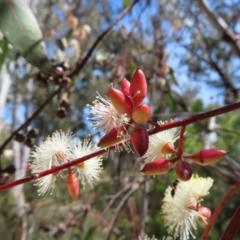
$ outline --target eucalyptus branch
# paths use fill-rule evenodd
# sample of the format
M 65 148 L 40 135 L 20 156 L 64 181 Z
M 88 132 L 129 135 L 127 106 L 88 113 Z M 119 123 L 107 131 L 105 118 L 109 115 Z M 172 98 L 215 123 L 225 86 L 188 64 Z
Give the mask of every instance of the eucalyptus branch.
M 22 184 L 41 178 L 50 174 L 56 173 L 60 171 L 76 165 L 97 156 L 103 155 L 103 154 L 115 149 L 115 146 L 111 146 L 111 147 L 103 149 L 87 155 L 83 157 L 70 161 L 64 164 L 59 166 L 53 167 L 50 169 L 40 172 L 37 174 L 14 181 L 8 183 L 0 186 L 0 190 L 6 189 Z M 168 123 L 166 123 L 149 131 L 149 135 L 152 135 L 165 130 L 177 127 L 184 126 L 206 119 L 211 117 L 220 115 L 240 108 L 240 102 L 232 104 L 231 104 L 224 107 L 209 111 L 190 117 L 180 120 L 175 121 Z
M 209 111 L 198 114 L 190 117 L 175 121 L 164 124 L 158 127 L 157 126 L 152 130 L 149 131 L 149 135 L 153 134 L 169 129 L 182 126 L 186 126 L 194 123 L 200 121 L 210 118 L 214 116 L 222 115 L 222 114 L 233 111 L 240 108 L 240 102 L 235 103 L 231 104 L 230 104 L 226 106 Z
M 17 133 L 25 127 L 27 127 L 41 112 L 48 104 L 53 98 L 56 95 L 61 91 L 62 87 L 60 87 L 50 95 L 36 111 L 21 125 L 15 130 L 12 133 L 3 143 L 0 148 L 0 155 L 1 155 L 4 149 L 7 145 Z

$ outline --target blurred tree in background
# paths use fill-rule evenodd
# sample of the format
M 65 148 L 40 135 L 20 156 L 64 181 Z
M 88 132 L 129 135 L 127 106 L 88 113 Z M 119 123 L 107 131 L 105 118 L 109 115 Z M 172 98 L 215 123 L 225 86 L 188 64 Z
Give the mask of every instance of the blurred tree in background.
M 148 84 L 148 96 L 146 100 L 152 107 L 154 121 L 182 118 L 237 101 L 240 87 L 240 1 L 210 1 L 199 0 L 195 1 L 169 0 L 139 0 L 128 14 L 109 32 L 95 49 L 83 69 L 71 78 L 71 87 L 59 91 L 37 117 L 20 134 L 26 135 L 29 130 L 37 128 L 39 135 L 34 141 L 30 138 L 23 143 L 12 141 L 4 150 L 1 159 L 2 169 L 14 165 L 16 169 L 15 174 L 9 174 L 9 180 L 18 179 L 30 173 L 28 165 L 29 154 L 33 145 L 37 145 L 55 130 L 71 131 L 80 138 L 93 136 L 93 141 L 97 142 L 99 138 L 88 119 L 90 113 L 87 105 L 94 100 L 97 92 L 104 96 L 112 82 L 116 88 L 124 77 L 130 79 L 135 69 L 139 67 L 144 71 Z M 79 201 L 73 203 L 66 191 L 64 182 L 59 196 L 38 197 L 36 187 L 31 183 L 19 186 L 7 191 L 0 191 L 0 230 L 2 239 L 118 239 L 122 240 L 135 239 L 146 234 L 160 239 L 167 234 L 159 213 L 165 189 L 176 179 L 175 172 L 153 178 L 145 177 L 140 173 L 142 161 L 137 155 L 121 152 L 110 152 L 104 159 L 104 172 L 101 183 L 93 189 L 81 190 Z M 73 70 L 78 62 L 82 60 L 98 37 L 109 25 L 132 1 L 114 1 L 44 0 L 40 1 L 30 0 L 28 3 L 37 19 L 45 41 L 48 58 L 55 63 Z M 58 87 L 58 83 L 54 83 L 36 75 L 36 68 L 26 61 L 8 42 L 2 34 L 0 40 L 0 81 L 1 143 L 36 110 Z M 239 112 L 230 113 L 193 124 L 187 128 L 184 145 L 184 151 L 192 153 L 202 148 L 219 147 L 229 152 L 228 156 L 220 163 L 204 168 L 193 164 L 194 172 L 202 176 L 211 176 L 214 180 L 214 186 L 205 203 L 213 210 L 226 191 L 240 178 Z M 219 239 L 239 202 L 239 193 L 231 201 L 220 215 L 212 231 L 210 239 Z M 196 239 L 200 239 L 203 229 L 196 232 Z M 221 21 L 216 21 L 217 17 L 221 17 Z M 138 187 L 133 189 L 135 183 Z

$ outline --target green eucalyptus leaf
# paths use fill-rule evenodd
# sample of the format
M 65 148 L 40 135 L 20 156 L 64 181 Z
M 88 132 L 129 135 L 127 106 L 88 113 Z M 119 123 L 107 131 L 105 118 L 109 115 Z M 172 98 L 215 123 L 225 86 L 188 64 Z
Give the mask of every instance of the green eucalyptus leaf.
M 30 63 L 39 68 L 42 72 L 51 74 L 55 71 L 53 67 L 47 58 L 44 47 L 43 36 L 36 19 L 34 15 L 29 7 L 24 0 L 0 0 L 0 29 L 4 35 L 12 45 L 15 50 L 21 55 Z

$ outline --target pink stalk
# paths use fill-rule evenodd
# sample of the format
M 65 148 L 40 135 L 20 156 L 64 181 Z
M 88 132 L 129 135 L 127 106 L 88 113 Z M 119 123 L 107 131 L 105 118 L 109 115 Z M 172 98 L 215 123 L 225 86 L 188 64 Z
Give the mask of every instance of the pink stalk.
M 226 204 L 231 198 L 240 188 L 240 182 L 239 180 L 236 184 L 231 187 L 231 188 L 222 199 L 218 205 L 211 218 L 210 219 L 208 224 L 203 234 L 202 240 L 207 240 L 211 229 L 216 220 L 218 216 L 221 212 L 223 208 Z M 231 239 L 233 238 L 229 238 L 227 239 Z

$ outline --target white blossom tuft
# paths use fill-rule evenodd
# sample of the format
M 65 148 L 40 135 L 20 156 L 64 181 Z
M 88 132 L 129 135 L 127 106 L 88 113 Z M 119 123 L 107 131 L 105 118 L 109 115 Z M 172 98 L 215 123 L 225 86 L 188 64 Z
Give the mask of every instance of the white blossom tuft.
M 178 131 L 177 128 L 172 128 L 158 133 L 150 136 L 149 139 L 149 147 L 143 158 L 145 158 L 145 162 L 150 162 L 157 158 L 159 158 L 165 156 L 165 154 L 163 154 L 162 149 L 165 144 L 170 143 L 174 144 L 175 142 L 179 137 Z M 163 124 L 165 122 L 158 122 L 159 124 Z
M 79 164 L 75 166 L 74 167 L 80 179 L 81 184 L 82 182 L 82 184 L 84 188 L 87 182 L 92 188 L 99 181 L 101 172 L 102 172 L 102 156 L 96 156 Z M 71 159 L 76 159 L 87 155 L 90 154 L 96 150 L 90 141 L 88 140 L 80 141 L 80 139 L 74 147 L 72 152 L 70 156 Z
M 90 113 L 93 115 L 89 119 L 93 121 L 93 127 L 98 129 L 98 131 L 101 131 L 108 132 L 113 128 L 119 129 L 121 132 L 121 127 L 125 124 L 129 122 L 130 119 L 128 118 L 127 114 L 122 114 L 118 113 L 114 107 L 109 99 L 106 99 L 97 93 L 98 94 L 95 101 L 94 100 L 93 105 L 88 105 L 89 109 L 90 107 Z
M 174 195 L 173 192 L 173 187 L 171 186 L 168 187 L 165 192 L 165 196 L 163 200 L 163 204 L 161 212 L 165 225 L 168 229 L 168 233 L 173 235 L 175 240 L 178 236 L 181 240 L 185 240 L 189 239 L 189 235 L 194 236 L 191 229 L 197 230 L 197 221 L 202 217 L 197 210 L 203 197 L 208 194 L 208 192 L 212 185 L 214 181 L 210 178 L 202 178 L 197 176 L 193 176 L 190 180 L 185 182 L 181 181 L 179 182 L 174 190 Z

